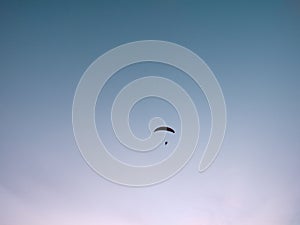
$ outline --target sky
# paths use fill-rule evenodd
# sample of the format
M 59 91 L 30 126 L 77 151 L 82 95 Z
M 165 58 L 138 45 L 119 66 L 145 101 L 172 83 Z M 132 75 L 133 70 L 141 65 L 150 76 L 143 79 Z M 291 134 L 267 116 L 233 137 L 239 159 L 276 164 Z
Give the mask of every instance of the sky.
M 300 103 L 300 75 L 300 4 L 295 0 L 277 1 L 164 1 L 1 1 L 0 6 L 0 205 L 0 223 L 4 225 L 97 225 L 154 225 L 298 225 L 300 221 L 300 140 Z M 198 165 L 209 135 L 210 117 L 208 106 L 203 94 L 182 72 L 166 66 L 153 63 L 143 63 L 130 66 L 116 73 L 105 86 L 96 106 L 96 121 L 99 132 L 115 157 L 126 162 L 137 164 L 152 163 L 169 155 L 178 139 L 176 135 L 167 134 L 168 145 L 159 147 L 148 155 L 125 151 L 114 138 L 108 118 L 113 97 L 127 82 L 151 73 L 174 79 L 184 87 L 195 101 L 200 116 L 201 130 L 199 146 L 191 160 L 177 175 L 162 183 L 147 187 L 135 188 L 119 185 L 106 180 L 93 171 L 82 158 L 73 134 L 72 121 L 72 106 L 75 90 L 82 75 L 92 62 L 107 51 L 122 44 L 139 40 L 161 40 L 173 42 L 188 48 L 201 57 L 214 73 L 222 88 L 227 108 L 227 130 L 220 153 L 210 168 L 203 173 L 198 173 Z M 160 114 L 176 131 L 181 129 L 175 109 L 167 103 L 158 99 L 145 99 L 134 107 L 131 114 L 133 131 L 142 137 L 147 135 L 147 122 L 153 115 Z

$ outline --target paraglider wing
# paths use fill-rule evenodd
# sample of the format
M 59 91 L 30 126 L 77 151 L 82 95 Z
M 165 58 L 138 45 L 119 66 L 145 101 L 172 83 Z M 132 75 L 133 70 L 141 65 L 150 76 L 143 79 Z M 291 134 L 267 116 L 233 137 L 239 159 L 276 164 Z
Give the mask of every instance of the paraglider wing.
M 164 126 L 163 126 L 156 128 L 154 131 L 154 132 L 159 131 L 166 131 L 170 132 L 175 133 L 175 132 L 172 128 Z

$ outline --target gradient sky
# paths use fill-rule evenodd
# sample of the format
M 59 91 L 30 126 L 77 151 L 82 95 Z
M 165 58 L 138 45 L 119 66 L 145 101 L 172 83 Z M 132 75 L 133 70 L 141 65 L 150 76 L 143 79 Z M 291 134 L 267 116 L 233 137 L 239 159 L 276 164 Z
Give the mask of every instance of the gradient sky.
M 293 0 L 279 1 L 165 1 L 88 1 L 1 1 L 0 6 L 0 202 L 0 224 L 7 225 L 100 225 L 167 225 L 300 225 L 300 118 L 300 88 L 300 4 Z M 197 167 L 208 136 L 209 112 L 202 93 L 188 79 L 182 82 L 190 91 L 191 96 L 200 99 L 198 108 L 203 129 L 199 148 L 187 166 L 178 174 L 164 183 L 145 188 L 130 188 L 111 183 L 96 174 L 84 161 L 76 145 L 72 129 L 72 102 L 76 87 L 83 73 L 96 58 L 112 48 L 124 43 L 146 39 L 156 39 L 174 42 L 193 50 L 208 64 L 221 84 L 227 105 L 228 117 L 227 132 L 221 152 L 213 165 L 204 173 L 197 173 Z M 109 134 L 110 126 L 104 118 L 109 109 L 109 98 L 99 98 L 97 126 L 106 131 L 107 144 L 113 146 L 114 141 Z M 140 75 L 143 66 L 156 73 L 171 74 L 172 69 L 150 64 L 139 65 L 120 72 Z M 147 115 L 143 114 L 143 102 L 133 110 L 132 116 L 137 122 L 132 127 L 142 134 L 144 127 L 139 125 L 147 122 Z M 165 103 L 154 99 L 151 104 L 158 104 L 174 127 L 178 126 L 178 120 L 173 108 Z M 107 85 L 103 95 L 110 97 L 120 84 L 115 75 Z M 149 158 L 129 156 L 115 148 L 112 153 L 118 158 L 138 162 Z M 155 152 L 149 161 L 163 156 Z M 165 154 L 171 149 L 173 139 L 169 137 L 171 142 Z M 178 73 L 175 78 L 180 80 L 183 75 Z

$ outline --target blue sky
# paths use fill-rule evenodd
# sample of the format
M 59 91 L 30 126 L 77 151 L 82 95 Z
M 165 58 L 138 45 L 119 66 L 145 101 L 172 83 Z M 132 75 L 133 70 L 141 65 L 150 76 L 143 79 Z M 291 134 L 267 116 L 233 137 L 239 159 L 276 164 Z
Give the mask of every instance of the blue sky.
M 300 179 L 299 105 L 300 5 L 295 1 L 167 1 L 131 1 L 92 1 L 88 2 L 54 1 L 1 1 L 0 8 L 0 147 L 0 223 L 6 225 L 46 225 L 55 224 L 66 225 L 97 224 L 148 225 L 152 224 L 195 225 L 213 225 L 217 224 L 232 225 L 295 225 L 300 223 Z M 208 135 L 209 115 L 204 96 L 187 80 L 183 80 L 192 97 L 200 98 L 198 109 L 202 116 L 200 120 L 203 130 L 199 148 L 187 166 L 178 174 L 164 183 L 145 188 L 130 188 L 111 183 L 99 176 L 86 165 L 76 145 L 72 129 L 72 103 L 76 87 L 83 73 L 96 58 L 112 48 L 124 43 L 146 39 L 154 39 L 174 42 L 189 48 L 201 57 L 213 71 L 222 87 L 227 106 L 228 116 L 227 132 L 220 154 L 214 164 L 204 173 L 197 173 L 197 167 Z M 109 103 L 99 99 L 97 126 L 109 126 L 104 118 Z M 157 72 L 162 71 L 177 72 L 154 65 L 138 65 L 126 71 L 141 72 L 143 66 Z M 176 127 L 178 122 L 172 108 L 163 102 L 152 102 L 166 108 L 169 120 Z M 148 118 L 143 113 L 143 102 L 133 110 L 133 116 L 142 123 Z M 117 75 L 107 86 L 107 96 L 118 86 Z M 112 152 L 121 159 L 129 160 L 133 158 L 116 148 Z M 132 159 L 137 163 L 148 158 L 138 156 Z M 106 135 L 107 143 L 113 145 L 110 135 Z M 151 160 L 162 156 L 156 152 Z M 133 123 L 134 129 L 141 129 L 138 125 Z M 177 74 L 179 81 L 183 74 Z

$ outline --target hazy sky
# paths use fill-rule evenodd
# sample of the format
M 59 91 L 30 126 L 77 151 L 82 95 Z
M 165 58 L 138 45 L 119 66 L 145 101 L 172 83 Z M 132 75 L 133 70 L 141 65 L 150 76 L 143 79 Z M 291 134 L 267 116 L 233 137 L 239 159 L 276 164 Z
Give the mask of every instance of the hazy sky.
M 100 225 L 167 225 L 300 225 L 300 118 L 300 88 L 300 4 L 293 0 L 279 1 L 166 1 L 64 1 L 1 1 L 0 6 L 0 177 L 0 224 L 7 225 Z M 208 137 L 209 125 L 209 111 L 203 95 L 184 74 L 162 65 L 147 63 L 126 68 L 115 75 L 106 86 L 96 108 L 97 126 L 115 156 L 122 160 L 138 164 L 159 159 L 168 155 L 177 139 L 168 135 L 169 145 L 161 147 L 147 157 L 124 151 L 116 145 L 108 119 L 111 101 L 123 84 L 144 75 L 145 71 L 168 77 L 173 76 L 174 80 L 182 84 L 196 101 L 200 116 L 201 131 L 199 148 L 187 166 L 178 174 L 164 183 L 144 188 L 130 188 L 111 183 L 98 175 L 86 164 L 77 148 L 72 129 L 72 103 L 76 87 L 83 73 L 96 58 L 112 48 L 124 43 L 146 39 L 156 39 L 174 42 L 189 48 L 201 57 L 213 71 L 222 87 L 227 106 L 228 116 L 227 132 L 221 152 L 213 165 L 204 173 L 197 173 L 198 164 Z M 149 117 L 158 112 L 176 129 L 179 125 L 178 118 L 172 106 L 153 98 L 150 102 L 142 102 L 132 110 L 132 128 L 143 137 Z M 159 110 L 145 112 L 144 104 L 151 104 Z M 120 80 L 121 73 L 133 75 Z

